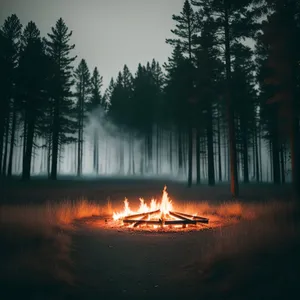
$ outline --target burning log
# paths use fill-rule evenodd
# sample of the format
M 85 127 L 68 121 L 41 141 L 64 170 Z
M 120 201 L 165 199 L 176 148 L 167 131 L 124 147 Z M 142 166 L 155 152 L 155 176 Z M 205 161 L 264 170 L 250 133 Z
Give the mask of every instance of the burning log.
M 169 212 L 170 215 L 176 217 L 176 218 L 190 221 L 191 219 L 185 217 L 180 215 L 179 213 L 171 212 Z
M 155 214 L 160 212 L 160 210 L 156 210 L 156 211 L 149 212 L 137 214 L 125 216 L 124 219 L 129 219 L 142 217 Z
M 178 215 L 184 217 L 190 218 L 197 221 L 198 222 L 205 223 L 209 223 L 209 219 L 207 218 L 202 217 L 198 216 L 195 216 L 179 212 L 173 212 L 173 213 Z
M 141 219 L 137 222 L 135 223 L 133 227 L 137 227 L 145 223 L 145 220 L 146 222 L 149 217 L 149 214 L 148 214 L 146 215 Z
M 133 224 L 134 228 L 144 225 L 149 225 L 160 226 L 161 228 L 182 225 L 183 229 L 188 225 L 196 225 L 199 223 L 208 223 L 209 221 L 207 218 L 196 216 L 191 215 L 179 212 L 173 211 L 172 201 L 168 197 L 165 186 L 162 198 L 160 205 L 152 198 L 150 207 L 145 204 L 143 199 L 141 197 L 141 204 L 137 214 L 135 214 L 130 210 L 128 201 L 125 198 L 124 205 L 125 205 L 123 213 L 114 213 L 113 217 L 115 221 L 116 220 L 120 220 L 126 225 Z
M 159 225 L 163 222 L 160 220 L 144 220 L 143 223 L 146 223 L 150 225 Z M 123 223 L 133 224 L 131 223 L 136 223 L 140 221 L 143 221 L 141 220 L 137 220 L 125 219 L 124 218 Z
M 191 224 L 196 225 L 197 223 L 196 221 L 185 219 L 187 220 L 166 220 L 165 223 L 167 225 L 186 225 Z

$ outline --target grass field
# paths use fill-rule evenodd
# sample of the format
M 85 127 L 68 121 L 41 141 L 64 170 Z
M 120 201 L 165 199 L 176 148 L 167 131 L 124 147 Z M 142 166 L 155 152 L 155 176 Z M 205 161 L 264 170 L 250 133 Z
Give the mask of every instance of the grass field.
M 249 185 L 241 188 L 241 198 L 231 201 L 227 185 L 221 185 L 211 188 L 205 186 L 188 189 L 181 183 L 144 180 L 105 180 L 88 181 L 60 181 L 56 183 L 39 180 L 30 183 L 8 182 L 3 189 L 0 210 L 1 269 L 0 274 L 1 289 L 5 299 L 23 298 L 28 299 L 127 299 L 144 299 L 162 297 L 168 299 L 179 297 L 200 295 L 209 299 L 288 299 L 297 291 L 299 284 L 299 225 L 294 216 L 294 206 L 290 199 L 289 187 L 273 188 L 269 185 Z M 112 212 L 121 208 L 123 199 L 127 197 L 132 205 L 137 204 L 139 196 L 149 200 L 152 196 L 159 198 L 166 182 L 170 197 L 179 209 L 185 212 L 195 211 L 211 218 L 217 217 L 221 220 L 223 226 L 201 231 L 176 233 L 148 233 L 105 229 L 86 222 L 73 221 L 94 215 L 111 216 Z

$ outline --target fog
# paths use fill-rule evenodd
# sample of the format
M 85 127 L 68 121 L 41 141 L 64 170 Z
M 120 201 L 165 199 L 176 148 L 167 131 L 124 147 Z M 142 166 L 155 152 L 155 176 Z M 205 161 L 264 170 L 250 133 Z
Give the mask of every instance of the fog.
M 107 118 L 104 110 L 98 109 L 89 114 L 84 131 L 82 166 L 82 177 L 99 176 L 124 176 L 147 177 L 151 176 L 182 180 L 187 180 L 188 152 L 188 145 L 187 134 L 183 134 L 182 141 L 183 160 L 182 171 L 179 167 L 178 156 L 178 135 L 175 130 L 158 128 L 155 124 L 152 131 L 152 161 L 147 151 L 146 137 L 138 132 L 116 124 Z M 44 138 L 36 137 L 32 160 L 31 175 L 48 175 L 51 167 L 51 155 L 48 151 L 47 142 Z M 59 152 L 58 175 L 77 175 L 78 156 L 76 143 L 62 145 Z M 265 140 L 261 139 L 258 143 L 259 147 L 260 181 L 267 182 L 272 182 L 272 171 L 271 156 Z M 12 173 L 19 176 L 22 171 L 23 143 L 22 128 L 18 128 L 17 137 L 14 153 Z M 228 141 L 221 137 L 221 163 L 222 181 L 228 181 L 230 171 L 229 168 Z M 201 181 L 206 181 L 208 177 L 207 162 L 207 148 L 204 140 L 201 144 L 200 165 L 200 173 Z M 250 146 L 249 151 L 249 181 L 256 181 L 253 159 L 254 152 Z M 214 158 L 216 183 L 219 181 L 219 173 L 217 140 L 215 136 Z M 289 153 L 285 158 L 286 181 L 290 181 L 290 168 Z M 243 179 L 243 169 L 242 158 L 239 154 L 238 162 L 239 180 Z M 196 146 L 194 140 L 193 173 L 193 179 L 196 179 Z M 95 154 L 95 144 L 98 149 Z

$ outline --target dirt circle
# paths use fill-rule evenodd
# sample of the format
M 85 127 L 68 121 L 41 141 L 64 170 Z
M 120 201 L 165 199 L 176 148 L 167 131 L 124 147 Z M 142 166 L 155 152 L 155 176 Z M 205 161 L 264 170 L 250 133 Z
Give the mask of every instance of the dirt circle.
M 76 220 L 75 225 L 82 227 L 87 227 L 91 229 L 108 230 L 122 232 L 127 233 L 125 232 L 132 233 L 152 233 L 156 234 L 179 233 L 184 233 L 198 231 L 210 230 L 215 228 L 222 227 L 228 225 L 224 223 L 222 219 L 214 217 L 210 220 L 208 224 L 199 223 L 199 225 L 188 225 L 185 228 L 181 227 L 176 228 L 172 227 L 168 227 L 166 226 L 162 228 L 154 228 L 150 226 L 143 226 L 135 228 L 131 226 L 125 225 L 122 224 L 122 221 L 118 220 L 117 221 L 113 220 L 111 216 L 93 216 L 86 218 Z

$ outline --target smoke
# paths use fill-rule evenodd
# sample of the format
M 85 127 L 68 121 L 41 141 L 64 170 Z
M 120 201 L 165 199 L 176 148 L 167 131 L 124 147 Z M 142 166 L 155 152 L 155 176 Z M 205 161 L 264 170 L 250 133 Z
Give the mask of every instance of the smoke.
M 183 134 L 181 148 L 183 161 L 181 172 L 179 168 L 179 155 L 178 132 L 171 129 L 166 130 L 153 125 L 152 137 L 146 136 L 130 128 L 118 124 L 111 119 L 102 107 L 98 107 L 86 116 L 84 132 L 82 171 L 82 176 L 149 176 L 187 180 L 187 137 Z M 47 175 L 51 166 L 51 151 L 46 147 L 41 147 L 48 144 L 44 138 L 36 137 L 34 142 L 36 146 L 33 152 L 31 174 L 36 175 Z M 61 145 L 59 152 L 58 175 L 76 175 L 78 158 L 77 151 L 77 142 Z M 262 138 L 258 152 L 261 163 L 260 180 L 266 182 L 272 181 L 272 162 L 267 142 L 266 144 Z M 23 130 L 20 125 L 18 130 L 13 160 L 13 173 L 18 174 L 22 173 L 23 144 Z M 225 141 L 221 146 L 221 162 L 222 180 L 227 181 L 230 175 L 229 168 L 228 151 Z M 204 143 L 200 156 L 200 175 L 202 183 L 208 176 L 206 147 Z M 253 163 L 255 159 L 252 147 L 249 147 L 249 174 L 250 180 L 255 180 L 256 169 Z M 218 151 L 215 147 L 215 176 L 217 182 L 219 177 Z M 242 157 L 238 156 L 239 179 L 243 180 L 243 168 Z M 289 157 L 285 158 L 286 181 L 290 181 Z M 196 178 L 196 157 L 193 156 L 193 177 Z M 194 154 L 197 147 L 194 143 Z M 151 142 L 149 147 L 149 138 Z

